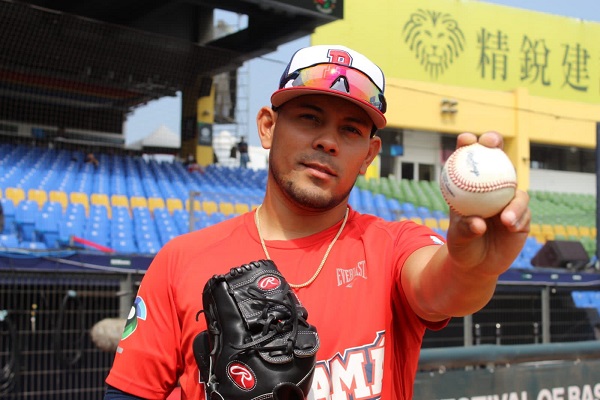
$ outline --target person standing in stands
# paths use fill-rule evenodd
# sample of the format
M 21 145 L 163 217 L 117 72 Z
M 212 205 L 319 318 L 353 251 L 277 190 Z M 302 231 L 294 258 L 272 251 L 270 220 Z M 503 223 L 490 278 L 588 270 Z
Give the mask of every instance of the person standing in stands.
M 245 140 L 245 136 L 240 136 L 240 140 L 237 144 L 237 149 L 240 155 L 240 167 L 243 168 L 247 168 L 247 165 L 250 160 L 249 157 L 248 149 L 248 145 L 246 141 Z
M 356 399 L 411 400 L 424 331 L 445 328 L 450 318 L 472 314 L 484 307 L 493 296 L 499 276 L 510 267 L 527 239 L 531 217 L 528 194 L 520 189 L 506 207 L 494 217 L 462 216 L 452 212 L 446 238 L 410 220 L 390 221 L 354 210 L 349 204 L 349 196 L 358 176 L 364 174 L 381 149 L 382 141 L 376 132 L 386 126 L 383 71 L 365 56 L 339 44 L 306 47 L 296 52 L 282 75 L 279 87 L 270 98 L 271 104 L 260 109 L 257 116 L 258 134 L 263 148 L 270 150 L 268 175 L 263 203 L 255 210 L 171 240 L 158 253 L 144 276 L 108 379 L 105 400 L 143 399 L 165 399 L 179 383 L 183 399 L 205 399 L 205 392 L 191 344 L 196 336 L 207 328 L 204 319 L 196 316 L 202 308 L 202 288 L 214 274 L 226 274 L 232 268 L 264 258 L 273 260 L 308 312 L 310 323 L 317 327 L 320 344 L 309 399 Z M 504 138 L 493 131 L 477 136 L 468 132 L 457 136 L 457 148 L 478 142 L 487 147 L 502 148 Z

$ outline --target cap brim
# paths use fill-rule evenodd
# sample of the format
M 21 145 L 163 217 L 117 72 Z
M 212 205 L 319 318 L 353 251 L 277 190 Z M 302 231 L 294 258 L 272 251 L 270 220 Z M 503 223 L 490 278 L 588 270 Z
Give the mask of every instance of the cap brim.
M 344 93 L 338 91 L 304 87 L 293 87 L 280 89 L 273 93 L 271 97 L 271 104 L 276 107 L 278 107 L 292 99 L 303 95 L 316 94 L 324 94 L 331 95 L 345 99 L 363 108 L 372 120 L 377 129 L 383 129 L 386 125 L 387 121 L 383 113 L 368 103 L 356 99 Z

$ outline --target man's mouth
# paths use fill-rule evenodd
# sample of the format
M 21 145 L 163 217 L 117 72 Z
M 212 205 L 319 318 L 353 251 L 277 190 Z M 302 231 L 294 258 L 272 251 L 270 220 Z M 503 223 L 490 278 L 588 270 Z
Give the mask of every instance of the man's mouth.
M 334 170 L 327 165 L 319 163 L 311 162 L 307 162 L 309 163 L 303 163 L 303 164 L 306 168 L 310 169 L 332 176 L 337 176 L 337 175 Z

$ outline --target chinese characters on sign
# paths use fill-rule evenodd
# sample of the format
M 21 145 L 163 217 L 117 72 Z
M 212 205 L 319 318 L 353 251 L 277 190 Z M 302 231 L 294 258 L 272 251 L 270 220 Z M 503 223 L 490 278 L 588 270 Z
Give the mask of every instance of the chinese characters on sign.
M 481 79 L 489 81 L 507 81 L 517 79 L 524 84 L 545 87 L 553 86 L 585 93 L 590 87 L 590 50 L 583 44 L 574 39 L 562 39 L 560 46 L 555 43 L 551 46 L 547 39 L 533 33 L 516 34 L 505 30 L 491 27 L 482 27 L 470 37 L 462 30 L 457 18 L 449 13 L 420 9 L 410 14 L 402 30 L 404 42 L 420 63 L 421 68 L 435 81 L 451 68 L 463 53 L 469 51 L 469 42 L 472 43 L 471 52 L 476 51 L 475 67 Z

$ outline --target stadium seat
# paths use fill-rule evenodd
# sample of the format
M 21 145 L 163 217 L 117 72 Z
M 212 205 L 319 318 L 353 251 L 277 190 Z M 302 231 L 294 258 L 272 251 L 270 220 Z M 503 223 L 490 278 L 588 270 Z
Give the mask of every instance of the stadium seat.
M 574 225 L 567 225 L 566 228 L 567 235 L 570 241 L 571 240 L 578 240 L 578 239 L 580 235 L 578 227 Z
M 573 300 L 576 307 L 581 308 L 587 308 L 592 307 L 591 295 L 590 297 L 589 292 L 590 291 L 572 291 L 571 296 Z
M 183 208 L 183 203 L 181 199 L 177 198 L 167 198 L 166 202 L 166 206 L 168 210 L 171 214 L 173 214 L 175 210 L 182 210 Z
M 111 210 L 111 206 L 109 198 L 107 194 L 101 193 L 92 193 L 90 196 L 90 207 L 95 206 L 103 206 L 107 211 L 108 216 L 110 219 L 112 215 Z
M 84 206 L 86 216 L 90 215 L 89 214 L 89 206 L 90 208 L 89 198 L 87 193 L 79 192 L 72 192 L 69 194 L 69 198 L 70 204 L 80 204 Z
M 437 219 L 432 217 L 428 217 L 423 220 L 425 226 L 426 226 L 434 230 L 439 228 L 438 220 Z
M 553 227 L 554 235 L 554 239 L 557 240 L 567 240 L 568 236 L 567 230 L 566 229 L 564 225 L 560 224 L 555 224 Z
M 235 214 L 235 208 L 233 203 L 222 201 L 224 202 L 219 202 L 218 207 L 219 211 L 225 215 L 228 216 L 234 214 Z
M 194 200 L 193 203 L 193 207 L 194 211 L 200 211 L 202 210 L 202 206 L 200 201 L 198 200 Z M 189 212 L 189 199 L 185 201 L 185 210 L 188 210 Z
M 591 234 L 591 230 L 589 226 L 579 226 L 578 229 L 580 238 L 581 237 L 592 237 Z
M 5 198 L 10 199 L 12 200 L 15 206 L 18 206 L 20 202 L 26 199 L 25 191 L 21 188 L 11 187 L 9 187 L 5 189 Z
M 113 194 L 111 197 L 111 206 L 114 207 L 124 207 L 129 208 L 130 206 L 129 200 L 127 196 L 126 195 L 118 194 Z
M 48 248 L 59 248 L 59 220 L 55 218 L 55 214 L 51 214 L 47 212 L 42 212 L 36 220 L 35 223 L 35 236 L 37 240 L 45 243 Z
M 134 254 L 138 252 L 138 249 L 133 239 L 131 237 L 122 239 L 111 241 L 111 248 L 117 253 L 130 254 Z
M 57 202 L 62 205 L 63 211 L 63 212 L 66 210 L 69 203 L 68 197 L 66 192 L 62 191 L 51 190 L 49 194 L 49 201 L 56 202 Z
M 151 212 L 155 212 L 153 211 L 158 208 L 162 209 L 166 208 L 166 204 L 163 198 L 159 197 L 150 197 L 148 200 L 148 207 Z
M 443 218 L 438 220 L 439 228 L 446 233 L 449 227 L 449 218 Z
M 250 207 L 249 204 L 245 203 L 235 203 L 234 206 L 234 212 L 239 215 L 246 213 L 250 211 Z
M 23 200 L 17 206 L 15 214 L 15 222 L 17 226 L 17 229 L 22 241 L 34 241 L 34 235 L 35 221 L 37 220 L 39 213 L 38 205 L 36 202 L 29 200 Z
M 211 215 L 219 211 L 219 209 L 218 205 L 216 201 L 208 200 L 204 200 L 206 201 L 202 201 L 202 210 L 208 214 L 209 215 Z
M 132 196 L 130 199 L 130 206 L 132 209 L 138 207 L 147 208 L 148 206 L 148 202 L 146 198 L 141 196 Z
M 46 191 L 39 189 L 29 189 L 27 193 L 27 199 L 33 201 L 37 203 L 39 208 L 41 209 L 48 199 L 48 195 L 47 195 Z
M 13 234 L 17 232 L 15 224 L 15 218 L 16 208 L 12 200 L 3 197 L 0 201 L 2 208 L 4 216 L 4 229 L 0 233 L 7 234 Z
M 4 234 L 0 234 L 0 246 L 2 249 L 9 248 L 19 248 L 20 246 L 19 240 L 16 234 L 14 233 L 9 234 L 5 233 Z
M 47 245 L 43 242 L 33 240 L 31 241 L 23 241 L 21 242 L 19 247 L 23 249 L 32 250 L 47 250 Z

